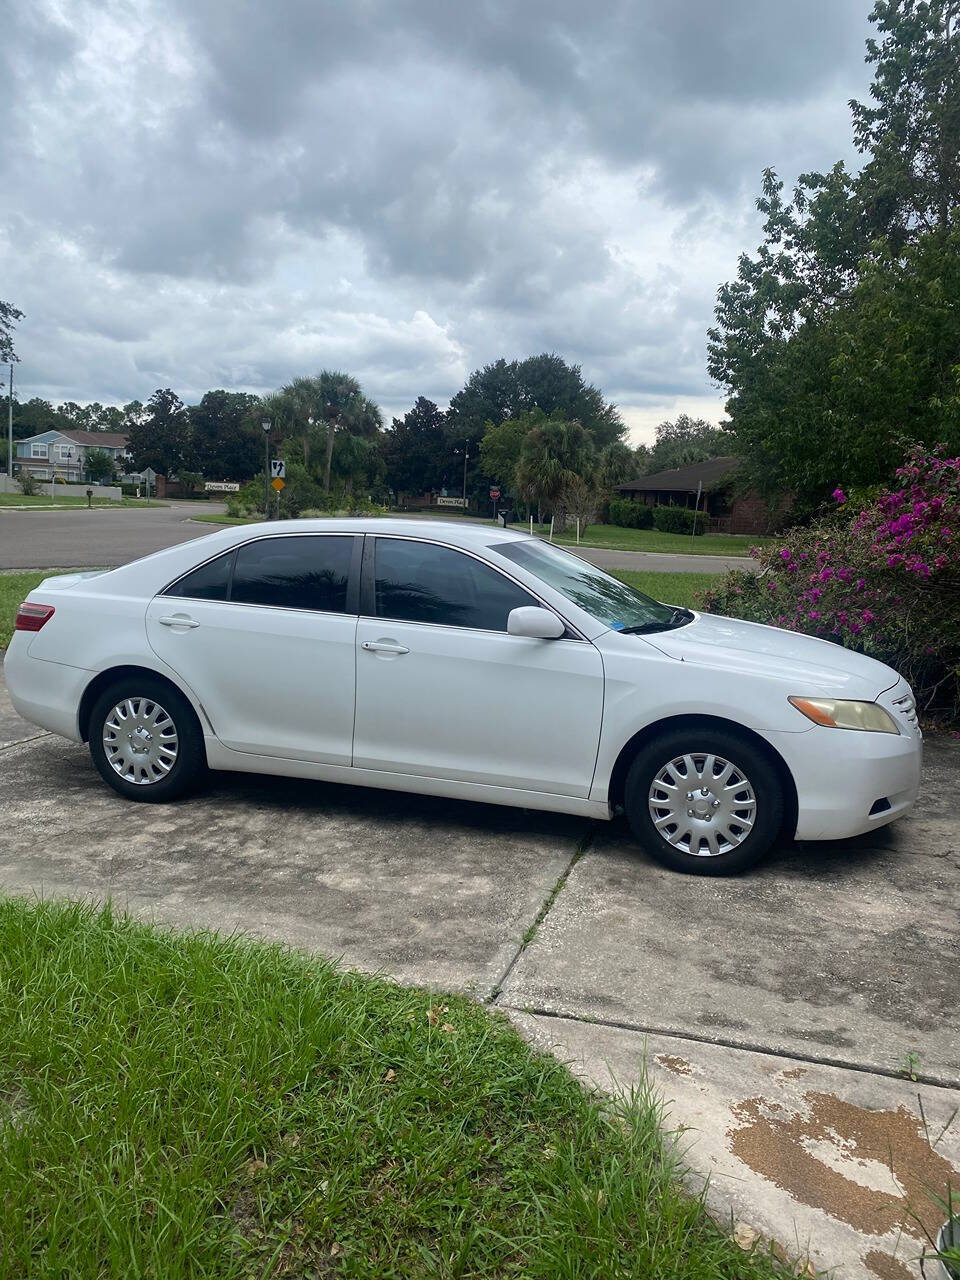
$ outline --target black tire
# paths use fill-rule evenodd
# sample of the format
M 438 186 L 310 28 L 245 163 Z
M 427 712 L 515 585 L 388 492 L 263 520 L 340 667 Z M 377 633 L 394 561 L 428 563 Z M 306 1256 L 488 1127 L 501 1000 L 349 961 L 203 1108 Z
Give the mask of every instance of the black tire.
M 89 722 L 89 746 L 93 761 L 104 780 L 118 793 L 128 799 L 149 803 L 167 802 L 194 791 L 206 777 L 207 769 L 202 733 L 194 711 L 187 699 L 171 685 L 160 679 L 146 675 L 122 677 L 101 692 L 92 709 Z M 151 739 L 170 738 L 171 730 L 176 736 L 176 754 L 172 765 L 156 751 L 151 751 L 152 741 L 147 741 L 142 765 L 138 761 L 131 769 L 142 781 L 131 780 L 130 774 L 124 776 L 111 762 L 104 740 L 105 727 L 114 710 L 129 699 L 141 718 L 150 721 L 156 707 L 158 717 Z M 114 733 L 112 741 L 131 736 Z M 124 760 L 122 755 L 113 753 L 119 764 Z M 168 746 L 165 750 L 167 758 L 172 748 Z M 136 726 L 142 719 L 130 720 Z M 167 718 L 159 718 L 161 710 Z
M 680 872 L 705 875 L 737 874 L 754 865 L 768 853 L 780 834 L 784 809 L 783 788 L 776 769 L 765 754 L 744 736 L 720 728 L 691 726 L 667 732 L 644 745 L 631 764 L 625 783 L 624 806 L 630 826 L 644 850 L 664 865 Z M 692 775 L 692 779 L 707 785 L 685 793 L 684 756 L 691 758 L 695 769 L 703 769 L 705 776 Z M 652 789 L 662 770 L 668 770 L 662 781 L 679 783 L 681 790 L 673 793 L 662 786 L 652 795 Z M 721 782 L 717 761 L 730 765 L 733 771 Z M 664 800 L 654 819 L 650 804 L 657 799 Z M 715 757 L 715 763 L 708 766 L 707 757 Z M 719 851 L 710 852 L 711 840 Z

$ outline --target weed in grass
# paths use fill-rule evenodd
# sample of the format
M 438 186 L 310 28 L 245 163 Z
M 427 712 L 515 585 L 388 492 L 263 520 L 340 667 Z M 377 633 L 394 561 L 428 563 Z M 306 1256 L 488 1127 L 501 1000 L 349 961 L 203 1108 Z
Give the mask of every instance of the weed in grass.
M 619 1103 L 585 1093 L 560 1063 L 525 1046 L 505 1021 L 466 999 L 401 988 L 272 946 L 202 934 L 176 934 L 136 924 L 104 908 L 0 901 L 0 1096 L 19 1101 L 0 1118 L 1 1276 L 210 1278 L 297 1275 L 352 1277 L 529 1277 L 546 1280 L 617 1276 L 759 1280 L 783 1273 L 760 1253 L 744 1254 L 678 1186 L 675 1152 L 661 1136 L 659 1105 L 645 1087 Z

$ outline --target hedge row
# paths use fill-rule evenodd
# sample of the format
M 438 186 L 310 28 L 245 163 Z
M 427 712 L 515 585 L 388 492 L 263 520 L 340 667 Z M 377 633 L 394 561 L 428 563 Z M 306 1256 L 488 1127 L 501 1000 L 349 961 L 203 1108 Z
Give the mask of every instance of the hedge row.
M 648 529 L 655 527 L 658 531 L 691 535 L 695 532 L 699 535 L 706 532 L 707 520 L 706 516 L 683 507 L 660 506 L 652 507 L 629 499 L 615 498 L 609 502 L 609 522 L 620 527 Z

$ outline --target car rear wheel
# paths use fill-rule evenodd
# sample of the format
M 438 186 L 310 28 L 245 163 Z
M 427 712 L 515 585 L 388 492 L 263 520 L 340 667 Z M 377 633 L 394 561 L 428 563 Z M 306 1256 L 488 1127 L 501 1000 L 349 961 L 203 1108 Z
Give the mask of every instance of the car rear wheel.
M 206 767 L 202 735 L 193 710 L 184 696 L 163 681 L 147 676 L 133 676 L 117 681 L 101 694 L 91 711 L 89 727 L 89 743 L 93 761 L 104 780 L 125 798 L 147 802 L 162 802 L 174 799 L 194 789 L 204 778 Z
M 776 770 L 762 751 L 733 731 L 693 727 L 669 732 L 645 745 L 633 761 L 626 778 L 624 801 L 628 820 L 640 844 L 655 859 L 677 871 L 708 875 L 736 874 L 755 864 L 770 850 L 779 835 L 783 818 L 783 789 Z

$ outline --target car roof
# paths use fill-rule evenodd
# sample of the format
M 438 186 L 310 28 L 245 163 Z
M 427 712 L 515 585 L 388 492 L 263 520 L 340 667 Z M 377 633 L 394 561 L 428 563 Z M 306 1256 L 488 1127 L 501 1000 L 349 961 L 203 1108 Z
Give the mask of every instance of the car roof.
M 329 517 L 266 522 L 234 527 L 232 531 L 238 536 L 230 541 L 243 541 L 252 536 L 339 532 L 355 534 L 364 533 L 426 537 L 466 547 L 486 547 L 496 542 L 529 539 L 529 533 L 464 519 L 438 519 L 374 517 Z

